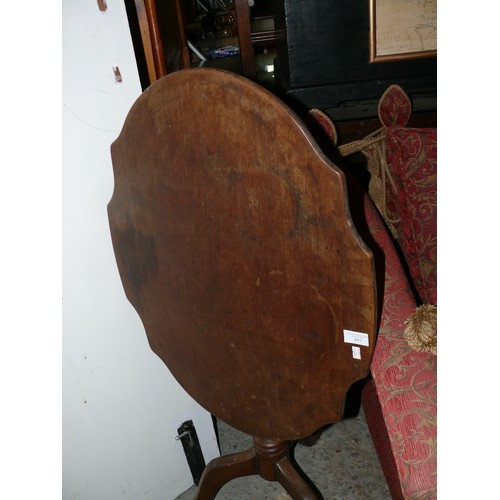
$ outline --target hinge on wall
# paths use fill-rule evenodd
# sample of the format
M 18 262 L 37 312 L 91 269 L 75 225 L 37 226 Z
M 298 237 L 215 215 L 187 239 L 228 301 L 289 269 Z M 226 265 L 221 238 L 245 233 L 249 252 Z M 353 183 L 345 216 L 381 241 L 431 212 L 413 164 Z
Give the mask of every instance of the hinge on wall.
M 181 441 L 195 485 L 198 487 L 201 476 L 206 465 L 198 438 L 196 430 L 191 419 L 183 423 L 177 430 L 178 434 L 175 439 Z

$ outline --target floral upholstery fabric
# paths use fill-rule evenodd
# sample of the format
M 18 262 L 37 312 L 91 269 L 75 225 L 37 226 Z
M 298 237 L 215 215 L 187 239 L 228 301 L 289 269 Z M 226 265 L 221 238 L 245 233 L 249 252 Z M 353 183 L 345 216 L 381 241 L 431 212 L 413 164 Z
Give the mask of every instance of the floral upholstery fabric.
M 406 93 L 398 85 L 391 85 L 381 97 L 378 108 L 379 118 L 386 130 L 385 146 L 387 167 L 391 182 L 385 184 L 385 192 L 387 207 L 392 219 L 398 243 L 408 264 L 413 282 L 423 303 L 437 304 L 437 130 L 433 128 L 410 128 L 406 126 L 411 114 L 411 103 Z
M 384 291 L 381 323 L 371 369 L 381 409 L 387 430 L 404 498 L 411 499 L 435 499 L 437 484 L 437 372 L 437 357 L 429 353 L 416 352 L 411 348 L 403 337 L 404 321 L 414 311 L 416 304 L 400 260 L 383 222 L 369 197 L 365 196 L 364 202 L 366 219 L 373 239 L 384 255 Z
M 423 303 L 437 304 L 437 129 L 417 129 L 398 126 L 392 126 L 387 129 L 386 142 L 386 151 L 387 163 L 395 184 L 395 193 L 388 185 L 388 208 L 397 220 L 395 224 L 398 235 L 397 240 L 408 264 L 413 281 Z
M 379 100 L 378 111 L 379 118 L 381 122 L 386 128 L 393 125 L 406 126 L 411 115 L 411 103 L 409 98 L 400 86 L 396 85 L 390 85 Z

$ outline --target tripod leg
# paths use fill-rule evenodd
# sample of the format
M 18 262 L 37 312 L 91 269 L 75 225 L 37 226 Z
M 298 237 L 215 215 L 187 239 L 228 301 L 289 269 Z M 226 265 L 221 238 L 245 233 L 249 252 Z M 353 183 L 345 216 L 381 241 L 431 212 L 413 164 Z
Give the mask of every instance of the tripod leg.
M 291 496 L 295 500 L 321 500 L 321 496 L 317 494 L 295 467 L 290 458 L 290 443 L 288 442 L 254 438 L 254 447 L 256 454 L 258 465 L 258 473 L 265 479 L 272 481 L 278 481 Z
M 203 472 L 197 492 L 194 500 L 213 500 L 222 486 L 231 480 L 239 477 L 258 474 L 257 463 L 254 448 L 242 452 L 216 458 L 209 463 Z
M 205 469 L 202 475 L 197 493 L 194 500 L 213 500 L 222 486 L 231 480 L 240 477 L 252 475 L 258 475 L 269 481 L 278 481 L 294 500 L 322 500 L 321 495 L 314 490 L 294 466 L 290 458 L 289 446 L 287 442 L 254 438 L 254 447 L 246 451 L 217 458 L 211 461 Z
M 322 497 L 318 495 L 302 476 L 301 476 L 288 457 L 275 464 L 275 469 L 276 479 L 283 487 L 292 498 L 294 500 L 321 500 Z

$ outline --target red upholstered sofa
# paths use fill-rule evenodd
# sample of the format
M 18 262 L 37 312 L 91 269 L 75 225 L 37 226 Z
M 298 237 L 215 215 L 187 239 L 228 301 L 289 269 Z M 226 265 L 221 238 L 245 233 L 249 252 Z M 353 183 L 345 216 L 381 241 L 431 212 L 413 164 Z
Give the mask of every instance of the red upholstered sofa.
M 436 178 L 436 129 L 413 129 L 405 126 L 411 111 L 410 100 L 399 86 L 391 86 L 380 100 L 379 114 L 383 127 L 362 141 L 338 147 L 343 157 L 360 150 L 367 156 L 371 179 L 368 197 L 347 169 L 346 176 L 350 194 L 351 213 L 359 232 L 374 253 L 377 264 L 381 303 L 379 332 L 371 369 L 371 377 L 363 388 L 362 403 L 370 431 L 393 498 L 398 499 L 433 499 L 437 497 L 437 372 L 435 322 L 432 326 L 434 337 L 415 342 L 407 333 L 416 308 L 424 304 L 436 304 L 437 291 Z M 324 114 L 317 110 L 311 110 L 310 114 L 335 143 L 336 136 L 334 126 Z
M 385 270 L 382 313 L 378 337 L 371 369 L 371 378 L 364 387 L 362 400 L 366 418 L 393 498 L 420 499 L 436 499 L 437 477 L 436 431 L 437 427 L 437 356 L 431 352 L 417 351 L 409 345 L 404 335 L 405 323 L 418 304 L 411 289 L 401 260 L 382 220 L 367 196 L 365 203 L 366 217 L 370 231 L 383 253 Z

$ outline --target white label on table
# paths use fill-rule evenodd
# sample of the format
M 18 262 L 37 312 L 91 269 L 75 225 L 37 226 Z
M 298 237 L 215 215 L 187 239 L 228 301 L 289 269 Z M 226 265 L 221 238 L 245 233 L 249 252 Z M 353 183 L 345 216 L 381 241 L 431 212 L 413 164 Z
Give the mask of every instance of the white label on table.
M 344 342 L 354 344 L 365 346 L 369 346 L 369 338 L 368 334 L 349 330 L 344 329 Z
M 360 347 L 352 345 L 352 355 L 354 359 L 361 359 L 361 352 Z

